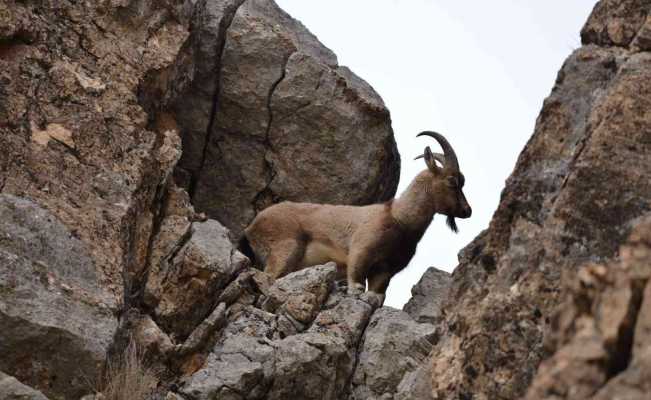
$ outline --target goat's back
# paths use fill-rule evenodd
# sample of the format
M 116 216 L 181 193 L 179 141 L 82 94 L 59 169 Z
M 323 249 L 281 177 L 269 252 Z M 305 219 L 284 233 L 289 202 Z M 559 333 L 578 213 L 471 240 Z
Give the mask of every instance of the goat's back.
M 269 207 L 260 212 L 245 231 L 247 237 L 256 251 L 267 252 L 273 244 L 285 240 L 318 241 L 347 250 L 349 246 L 351 236 L 358 226 L 365 223 L 384 210 L 384 205 L 358 206 L 336 205 L 308 203 L 299 203 L 286 201 Z

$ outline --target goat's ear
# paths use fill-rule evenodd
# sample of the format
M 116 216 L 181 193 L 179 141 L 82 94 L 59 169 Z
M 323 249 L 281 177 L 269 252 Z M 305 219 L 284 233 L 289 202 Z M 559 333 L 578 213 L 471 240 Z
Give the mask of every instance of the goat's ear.
M 425 161 L 427 166 L 430 171 L 436 174 L 438 174 L 442 172 L 442 168 L 436 165 L 436 162 L 437 158 L 432 152 L 429 146 L 428 145 L 425 149 L 424 154 Z

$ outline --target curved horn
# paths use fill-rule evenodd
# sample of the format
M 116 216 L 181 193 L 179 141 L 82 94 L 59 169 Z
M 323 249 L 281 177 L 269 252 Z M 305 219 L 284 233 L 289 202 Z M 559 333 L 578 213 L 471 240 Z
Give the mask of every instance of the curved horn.
M 451 168 L 458 172 L 459 170 L 459 166 L 456 154 L 453 149 L 449 142 L 446 140 L 444 136 L 436 132 L 429 131 L 425 131 L 418 134 L 417 137 L 424 136 L 429 136 L 435 139 L 440 145 L 444 152 L 446 162 L 445 167 Z

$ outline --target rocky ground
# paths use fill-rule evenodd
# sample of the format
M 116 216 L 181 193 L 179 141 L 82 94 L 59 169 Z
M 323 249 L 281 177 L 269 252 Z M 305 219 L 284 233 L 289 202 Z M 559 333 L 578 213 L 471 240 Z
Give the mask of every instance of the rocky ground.
M 310 268 L 273 282 L 234 247 L 232 242 L 260 209 L 283 199 L 366 205 L 394 195 L 400 166 L 387 108 L 372 88 L 349 70 L 303 26 L 268 0 L 104 0 L 93 2 L 0 0 L 0 218 L 0 399 L 77 399 L 94 392 L 106 360 L 120 354 L 133 339 L 161 374 L 156 396 L 169 399 L 549 399 L 644 398 L 649 390 L 649 277 L 651 273 L 651 54 L 651 2 L 644 0 L 601 0 L 582 31 L 583 46 L 568 58 L 537 122 L 535 132 L 520 157 L 489 228 L 460 253 L 460 265 L 452 275 L 431 268 L 423 277 L 403 311 L 379 306 L 373 295 L 349 296 L 336 280 L 333 264 Z

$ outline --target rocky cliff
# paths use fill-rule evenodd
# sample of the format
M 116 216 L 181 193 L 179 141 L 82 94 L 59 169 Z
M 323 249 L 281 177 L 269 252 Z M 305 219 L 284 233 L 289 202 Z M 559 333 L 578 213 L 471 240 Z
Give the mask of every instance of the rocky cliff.
M 394 194 L 400 165 L 387 110 L 375 90 L 345 67 L 303 26 L 268 0 L 104 0 L 93 2 L 0 0 L 0 221 L 0 398 L 75 399 L 94 393 L 107 360 L 114 360 L 134 341 L 160 376 L 154 399 L 512 399 L 611 398 L 614 392 L 642 400 L 648 390 L 651 173 L 651 2 L 644 0 L 601 0 L 581 33 L 585 45 L 569 56 L 541 113 L 534 133 L 520 157 L 489 228 L 460 253 L 460 265 L 452 276 L 432 268 L 425 274 L 404 311 L 378 306 L 373 296 L 348 296 L 335 280 L 335 267 L 330 264 L 300 271 L 273 282 L 233 247 L 233 240 L 260 209 L 283 199 L 359 204 L 385 200 Z
M 322 357 L 330 357 L 335 378 L 323 377 L 338 394 L 350 379 L 361 332 L 370 317 L 372 306 L 358 300 L 338 301 L 328 296 L 333 289 L 330 269 L 317 297 L 310 297 L 308 292 L 290 302 L 297 315 L 285 313 L 283 303 L 258 302 L 259 297 L 279 300 L 263 290 L 262 280 L 230 243 L 261 208 L 284 199 L 356 204 L 386 200 L 396 192 L 399 162 L 387 108 L 372 88 L 348 69 L 337 65 L 337 58 L 300 24 L 270 1 L 173 0 L 167 1 L 130 0 L 29 2 L 1 0 L 0 11 L 0 232 L 0 370 L 14 377 L 1 381 L 14 388 L 14 378 L 52 398 L 76 399 L 92 391 L 108 355 L 119 354 L 129 337 L 137 338 L 151 360 L 165 370 L 164 386 L 184 377 L 183 395 L 192 399 L 204 373 L 222 360 L 230 336 L 242 328 L 254 343 L 276 340 L 293 352 L 300 339 L 291 336 L 305 332 L 304 350 L 327 346 L 334 354 L 296 353 L 317 367 Z M 242 364 L 242 394 L 292 390 L 282 380 L 294 381 L 289 357 L 284 376 L 278 363 L 275 374 Z M 338 337 L 317 334 L 316 318 L 329 326 L 328 315 L 349 318 Z M 226 391 L 237 372 L 236 363 L 224 385 L 213 382 L 215 392 Z M 273 345 L 257 350 L 271 362 Z M 344 315 L 319 309 L 327 301 Z M 248 388 L 252 377 L 260 388 Z
M 651 261 L 641 253 L 638 261 L 646 265 L 637 272 L 626 272 L 630 260 L 623 259 L 631 247 L 621 250 L 622 266 L 615 261 L 620 257 L 620 247 L 635 226 L 651 209 L 651 56 L 648 38 L 651 20 L 651 1 L 605 0 L 598 3 L 582 32 L 583 46 L 572 54 L 561 69 L 551 94 L 545 101 L 535 129 L 502 193 L 500 204 L 487 230 L 460 253 L 461 262 L 453 275 L 449 297 L 443 309 L 446 315 L 440 340 L 431 353 L 431 378 L 434 399 L 511 399 L 523 396 L 535 375 L 540 362 L 555 350 L 556 354 L 539 371 L 528 398 L 589 398 L 611 379 L 644 390 L 644 377 L 630 364 L 630 341 L 646 343 L 648 332 L 634 328 L 646 275 Z M 603 282 L 584 288 L 580 282 L 565 289 L 564 282 L 576 280 L 584 283 L 588 272 L 580 267 L 586 263 L 601 264 Z M 568 297 L 560 315 L 554 316 L 563 297 Z M 628 286 L 627 294 L 611 293 Z M 611 398 L 605 388 L 599 398 Z M 544 338 L 556 338 L 546 347 Z M 632 240 L 639 241 L 643 233 L 637 233 Z

